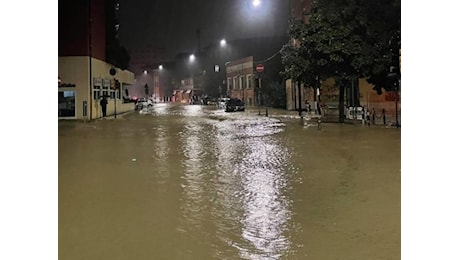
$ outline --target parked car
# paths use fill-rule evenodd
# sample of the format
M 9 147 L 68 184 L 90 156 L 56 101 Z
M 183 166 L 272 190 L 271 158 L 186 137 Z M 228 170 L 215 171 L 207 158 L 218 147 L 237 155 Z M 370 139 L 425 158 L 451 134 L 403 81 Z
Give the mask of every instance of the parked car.
M 225 108 L 225 112 L 230 112 L 245 111 L 245 109 L 244 102 L 239 99 L 235 98 L 230 98 L 226 103 Z
M 154 103 L 152 99 L 146 98 L 140 98 L 136 101 L 135 106 L 135 110 L 140 110 L 140 109 L 152 107 Z

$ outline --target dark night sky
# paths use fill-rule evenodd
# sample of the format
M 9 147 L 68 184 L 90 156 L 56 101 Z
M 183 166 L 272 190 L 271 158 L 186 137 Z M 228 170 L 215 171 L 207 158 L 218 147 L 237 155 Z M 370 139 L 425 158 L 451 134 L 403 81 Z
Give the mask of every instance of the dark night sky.
M 165 48 L 173 54 L 180 52 L 195 52 L 198 47 L 197 29 L 201 27 L 201 37 L 200 44 L 202 48 L 209 44 L 217 42 L 224 38 L 230 41 L 235 39 L 285 35 L 287 30 L 288 0 L 263 0 L 260 6 L 256 9 L 252 5 L 252 0 L 120 0 L 120 36 L 121 44 L 131 52 L 148 44 L 154 47 Z

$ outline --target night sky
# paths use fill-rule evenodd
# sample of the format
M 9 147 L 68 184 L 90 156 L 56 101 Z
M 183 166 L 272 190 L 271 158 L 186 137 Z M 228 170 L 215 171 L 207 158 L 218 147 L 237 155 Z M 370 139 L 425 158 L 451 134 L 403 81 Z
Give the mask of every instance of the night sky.
M 180 52 L 195 52 L 198 48 L 197 28 L 200 28 L 200 48 L 219 41 L 224 38 L 228 41 L 245 38 L 286 35 L 288 15 L 288 0 L 261 0 L 261 4 L 256 9 L 252 4 L 252 0 L 120 0 L 120 42 L 131 52 L 149 45 L 158 48 L 165 48 L 173 55 Z

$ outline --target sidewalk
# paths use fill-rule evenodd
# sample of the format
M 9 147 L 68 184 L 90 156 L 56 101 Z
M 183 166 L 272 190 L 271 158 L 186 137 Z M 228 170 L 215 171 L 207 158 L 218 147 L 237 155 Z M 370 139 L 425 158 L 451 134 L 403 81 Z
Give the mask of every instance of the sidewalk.
M 133 111 L 128 111 L 115 114 L 109 115 L 108 115 L 105 117 L 101 117 L 93 119 L 94 120 L 111 120 L 123 118 L 124 115 L 135 112 L 135 110 L 131 110 Z
M 339 123 L 339 119 L 338 114 L 317 115 L 313 112 L 307 112 L 303 111 L 302 114 L 304 119 L 320 118 L 321 123 Z M 278 117 L 299 118 L 299 112 L 294 110 L 285 110 L 281 109 L 267 108 L 268 116 L 274 117 Z M 391 125 L 395 123 L 395 115 L 386 115 L 386 124 L 383 124 L 383 118 L 375 118 L 375 124 L 370 124 L 369 127 L 396 127 Z M 363 124 L 362 120 L 344 118 L 344 124 L 363 125 L 368 125 L 367 122 Z M 254 113 L 258 114 L 260 108 L 251 108 L 246 110 L 250 112 L 250 113 Z M 266 108 L 261 106 L 260 111 L 260 116 L 266 116 Z M 398 119 L 399 123 L 399 127 L 401 127 L 400 115 Z

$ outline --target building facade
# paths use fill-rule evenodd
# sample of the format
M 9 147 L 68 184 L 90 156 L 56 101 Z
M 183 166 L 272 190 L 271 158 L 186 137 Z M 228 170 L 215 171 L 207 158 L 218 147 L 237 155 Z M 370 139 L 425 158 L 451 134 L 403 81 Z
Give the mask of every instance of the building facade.
M 58 71 L 58 119 L 95 119 L 103 116 L 99 103 L 103 96 L 108 97 L 107 115 L 125 112 L 133 109 L 134 105 L 123 98 L 126 94 L 126 87 L 134 83 L 134 75 L 129 71 L 120 69 L 107 62 L 107 53 L 106 49 L 108 37 L 106 27 L 108 22 L 117 27 L 114 31 L 120 26 L 114 21 L 106 19 L 118 10 L 119 5 L 112 0 L 93 0 L 89 1 L 68 0 L 59 2 Z
M 397 91 L 385 91 L 379 96 L 374 89 L 372 84 L 369 84 L 365 78 L 360 78 L 353 81 L 350 85 L 345 87 L 344 92 L 344 105 L 347 107 L 354 107 L 358 106 L 363 107 L 369 111 L 375 110 L 378 113 L 385 113 L 390 118 L 395 119 L 397 113 L 399 116 L 399 123 L 401 109 L 400 96 Z M 305 110 L 311 107 L 312 110 L 316 110 L 315 99 L 324 110 L 325 114 L 332 113 L 338 113 L 337 109 L 339 102 L 339 89 L 336 85 L 334 79 L 330 78 L 319 83 L 320 89 L 315 93 L 312 88 L 305 87 L 304 84 L 298 84 L 298 82 L 294 82 L 290 79 L 286 80 L 286 88 L 287 110 Z M 293 18 L 302 19 L 304 23 L 309 24 L 310 17 L 308 13 L 310 12 L 312 5 L 312 0 L 290 0 L 290 7 L 291 5 L 290 16 Z M 401 61 L 401 56 L 399 52 L 399 64 Z M 295 45 L 295 38 L 293 42 Z
M 255 90 L 256 86 L 254 78 L 254 63 L 253 56 L 249 56 L 244 58 L 232 61 L 227 64 L 226 69 L 227 95 L 232 98 L 236 98 L 240 99 L 244 102 L 246 106 L 253 106 L 258 105 L 260 98 L 256 97 L 256 92 Z
M 196 83 L 201 79 L 194 77 L 190 77 L 181 80 L 175 87 L 172 93 L 172 101 L 174 102 L 190 104 L 201 104 L 201 99 L 205 93 L 203 89 L 199 87 L 200 85 Z

